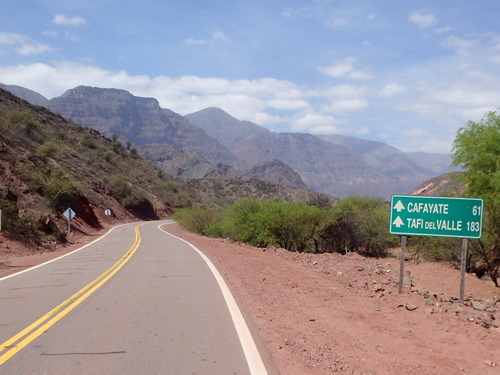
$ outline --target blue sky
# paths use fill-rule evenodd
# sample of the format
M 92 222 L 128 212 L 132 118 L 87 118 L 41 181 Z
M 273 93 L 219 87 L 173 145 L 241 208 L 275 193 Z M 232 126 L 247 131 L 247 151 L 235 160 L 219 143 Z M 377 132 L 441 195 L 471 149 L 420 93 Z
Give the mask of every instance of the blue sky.
M 478 121 L 489 111 L 498 109 L 500 104 L 500 3 L 496 0 L 246 0 L 187 0 L 183 1 L 163 0 L 89 0 L 76 2 L 64 0 L 18 0 L 2 2 L 0 6 L 0 82 L 29 88 L 51 99 L 78 85 L 126 89 L 135 95 L 157 98 L 162 106 L 183 115 L 212 106 L 221 108 L 240 120 L 248 120 L 278 132 L 336 133 L 385 142 L 404 151 L 450 152 L 457 130 L 469 120 Z

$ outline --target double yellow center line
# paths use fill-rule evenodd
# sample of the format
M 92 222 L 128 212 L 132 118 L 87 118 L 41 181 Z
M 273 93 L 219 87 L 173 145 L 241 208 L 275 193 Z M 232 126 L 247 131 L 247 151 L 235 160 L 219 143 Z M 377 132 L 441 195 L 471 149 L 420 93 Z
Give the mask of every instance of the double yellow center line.
M 30 325 L 0 345 L 0 365 L 4 364 L 8 360 L 28 345 L 70 312 L 102 286 L 122 268 L 130 259 L 135 253 L 139 247 L 141 242 L 141 237 L 139 229 L 142 224 L 135 227 L 135 241 L 131 247 L 118 261 L 102 274 L 66 300 L 46 314 Z

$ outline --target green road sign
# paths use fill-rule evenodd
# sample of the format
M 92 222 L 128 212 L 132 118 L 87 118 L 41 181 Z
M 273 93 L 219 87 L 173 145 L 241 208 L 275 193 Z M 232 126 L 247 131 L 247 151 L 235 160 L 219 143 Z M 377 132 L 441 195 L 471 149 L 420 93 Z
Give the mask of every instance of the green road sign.
M 405 195 L 392 195 L 391 200 L 390 233 L 398 235 L 412 235 L 446 237 L 469 238 L 476 239 L 481 238 L 483 205 L 483 200 L 476 198 L 458 198 L 425 196 Z

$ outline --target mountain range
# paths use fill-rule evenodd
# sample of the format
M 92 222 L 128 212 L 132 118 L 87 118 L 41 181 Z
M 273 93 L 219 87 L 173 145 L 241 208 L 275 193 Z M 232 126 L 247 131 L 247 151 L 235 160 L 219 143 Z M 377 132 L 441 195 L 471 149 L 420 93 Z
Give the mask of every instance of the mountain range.
M 304 133 L 276 133 L 251 122 L 238 120 L 219 108 L 209 108 L 183 116 L 161 107 L 156 99 L 137 97 L 124 90 L 80 86 L 69 90 L 59 97 L 48 99 L 28 89 L 15 86 L 4 86 L 7 90 L 34 104 L 43 106 L 80 125 L 94 129 L 106 136 L 117 136 L 124 143 L 134 144 L 141 155 L 170 175 L 187 179 L 201 179 L 260 180 L 297 188 L 307 188 L 341 198 L 353 194 L 389 197 L 393 194 L 405 194 L 428 179 L 451 171 L 451 156 L 447 154 L 435 154 L 419 152 L 404 152 L 384 143 L 333 134 L 320 136 Z

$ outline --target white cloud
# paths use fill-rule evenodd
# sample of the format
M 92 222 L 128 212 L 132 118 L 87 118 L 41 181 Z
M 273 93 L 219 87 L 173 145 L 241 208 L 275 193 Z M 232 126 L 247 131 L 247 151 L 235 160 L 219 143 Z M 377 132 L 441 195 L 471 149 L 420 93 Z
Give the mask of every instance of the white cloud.
M 286 18 L 290 19 L 294 18 L 294 12 L 292 8 L 286 8 L 282 11 L 282 15 Z
M 441 45 L 447 48 L 453 49 L 457 51 L 458 53 L 463 54 L 467 54 L 468 52 L 479 44 L 479 41 L 475 40 L 461 38 L 454 35 L 450 35 L 441 42 Z
M 332 116 L 325 115 L 311 110 L 303 111 L 298 113 L 291 119 L 292 129 L 298 132 L 305 132 L 313 134 L 326 134 L 337 133 L 338 129 L 336 125 L 338 121 Z
M 199 45 L 206 44 L 209 42 L 206 40 L 201 39 L 197 39 L 190 37 L 184 40 L 185 43 L 191 45 Z
M 307 7 L 299 8 L 295 8 L 289 7 L 284 9 L 281 14 L 286 18 L 291 19 L 305 18 L 309 18 L 312 17 L 314 12 L 306 6 Z
M 47 30 L 43 32 L 43 35 L 49 36 L 51 37 L 55 37 L 59 35 L 57 31 L 53 30 Z
M 221 31 L 217 31 L 212 34 L 212 40 L 215 41 L 219 41 L 225 43 L 229 43 L 230 41 L 230 39 Z
M 402 132 L 402 136 L 407 137 L 430 136 L 428 135 L 430 135 L 425 129 L 421 128 L 412 128 Z
M 24 43 L 18 48 L 16 50 L 19 54 L 24 56 L 43 53 L 51 50 L 51 48 L 47 45 L 40 43 Z
M 380 97 L 385 98 L 391 98 L 398 94 L 406 92 L 407 90 L 405 86 L 397 82 L 393 82 L 383 87 L 379 94 Z
M 71 17 L 67 17 L 66 15 L 62 14 L 56 14 L 53 19 L 53 23 L 57 25 L 66 26 L 78 26 L 83 25 L 87 23 L 87 20 L 84 18 L 79 16 Z
M 348 84 L 343 84 L 341 85 L 335 85 L 320 89 L 316 91 L 317 95 L 326 97 L 331 99 L 348 98 L 355 98 L 364 97 L 369 94 L 369 88 L 364 85 L 360 86 Z
M 230 43 L 230 38 L 229 38 L 221 31 L 217 31 L 213 33 L 209 39 L 197 39 L 190 37 L 185 39 L 184 41 L 186 44 L 193 45 L 203 45 L 221 43 L 226 43 L 224 44 Z
M 359 136 L 366 135 L 370 133 L 370 129 L 366 127 L 362 127 L 358 129 L 354 132 Z
M 417 25 L 419 28 L 424 29 L 431 27 L 437 24 L 437 19 L 435 15 L 430 13 L 426 14 L 418 12 L 413 12 L 410 16 L 408 20 L 413 23 Z
M 359 99 L 343 99 L 341 100 L 333 101 L 330 105 L 324 106 L 323 109 L 326 112 L 337 113 L 358 111 L 368 107 L 369 104 L 367 100 Z
M 327 101 L 327 103 L 321 107 L 322 111 L 328 113 L 341 113 L 357 111 L 361 110 L 369 106 L 368 98 L 370 91 L 367 86 L 361 86 L 344 84 L 342 85 L 337 85 L 324 88 L 315 91 L 315 96 L 323 99 Z
M 0 33 L 0 44 L 4 44 L 11 45 L 22 43 L 28 38 L 20 34 L 1 32 Z
M 45 44 L 37 42 L 26 36 L 19 34 L 14 33 L 0 32 L 0 44 L 11 45 L 15 47 L 15 51 L 19 54 L 24 56 L 43 53 L 51 50 L 51 47 Z
M 332 28 L 343 27 L 348 25 L 348 21 L 346 19 L 340 18 L 335 18 L 326 22 L 326 25 Z
M 445 27 L 438 28 L 434 30 L 436 34 L 441 34 L 445 33 L 450 32 L 454 29 L 453 28 L 449 26 L 443 26 Z
M 369 72 L 355 69 L 355 65 L 358 63 L 358 59 L 351 56 L 339 61 L 335 61 L 332 65 L 319 67 L 318 71 L 323 74 L 335 78 L 346 78 L 356 80 L 365 80 L 372 79 L 373 75 Z

